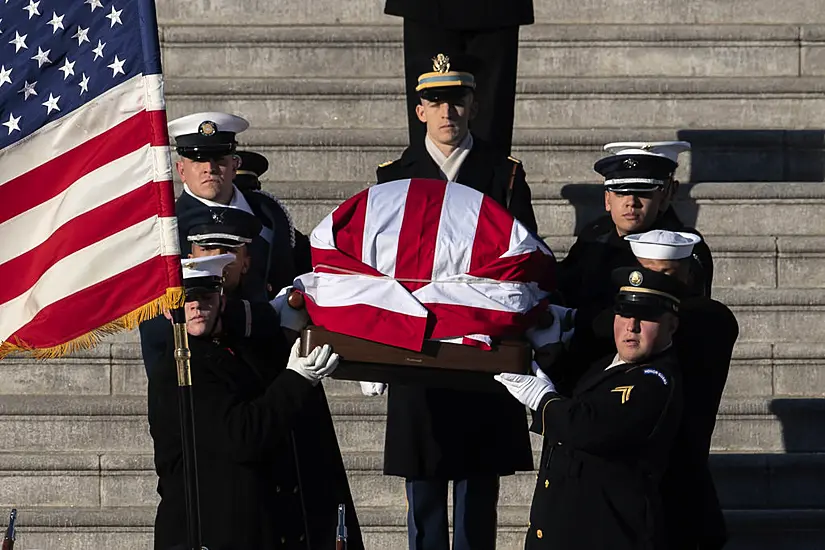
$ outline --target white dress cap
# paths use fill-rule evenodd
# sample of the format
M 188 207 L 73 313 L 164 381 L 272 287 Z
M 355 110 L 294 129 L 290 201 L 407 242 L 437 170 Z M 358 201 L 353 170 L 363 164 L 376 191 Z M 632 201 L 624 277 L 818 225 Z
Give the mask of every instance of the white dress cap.
M 235 255 L 230 253 L 211 256 L 207 256 L 196 258 L 191 258 L 181 259 L 181 262 L 184 280 L 189 279 L 205 277 L 211 277 L 222 278 L 224 268 L 235 259 Z
M 657 141 L 653 142 L 617 142 L 609 143 L 604 146 L 604 150 L 616 155 L 647 155 L 664 157 L 669 159 L 678 164 L 678 157 L 679 153 L 690 150 L 691 146 L 689 142 L 683 141 Z
M 694 246 L 702 240 L 699 236 L 692 233 L 661 230 L 653 230 L 645 233 L 628 235 L 624 237 L 629 242 L 633 253 L 638 258 L 657 260 L 677 260 L 690 257 Z
M 169 122 L 168 127 L 169 135 L 174 138 L 183 135 L 196 134 L 201 133 L 205 130 L 213 132 L 228 132 L 237 134 L 246 130 L 249 126 L 249 122 L 244 118 L 231 114 L 220 112 L 200 112 L 184 116 Z

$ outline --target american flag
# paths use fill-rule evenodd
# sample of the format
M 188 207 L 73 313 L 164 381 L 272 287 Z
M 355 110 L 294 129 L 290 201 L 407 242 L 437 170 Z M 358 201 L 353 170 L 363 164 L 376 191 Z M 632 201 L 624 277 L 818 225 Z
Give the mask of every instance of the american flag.
M 0 282 L 0 357 L 14 350 L 32 350 L 43 356 L 57 355 L 94 343 L 101 334 L 135 326 L 138 322 L 182 301 L 177 234 L 155 8 L 153 0 L 5 0 L 0 8 Z
M 373 186 L 342 203 L 313 230 L 311 237 L 313 272 L 296 278 L 295 287 L 304 293 L 308 312 L 314 324 L 336 332 L 394 346 L 420 351 L 425 338 L 489 348 L 494 337 L 522 335 L 547 303 L 548 296 L 555 286 L 555 259 L 544 243 L 490 197 L 459 183 L 410 178 Z

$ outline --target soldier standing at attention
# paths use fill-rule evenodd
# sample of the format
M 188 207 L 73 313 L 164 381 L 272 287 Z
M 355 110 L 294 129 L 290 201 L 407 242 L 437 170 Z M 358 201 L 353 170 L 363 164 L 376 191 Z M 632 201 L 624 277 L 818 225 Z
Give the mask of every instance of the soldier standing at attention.
M 480 88 L 478 116 L 472 121 L 471 126 L 475 136 L 486 141 L 500 152 L 510 154 L 513 129 L 518 57 L 519 26 L 534 23 L 533 0 L 386 0 L 385 14 L 403 17 L 403 32 L 406 87 L 410 143 L 418 143 L 424 138 L 424 132 L 415 115 L 415 108 L 419 103 L 418 77 L 420 73 L 417 60 L 433 51 L 448 51 L 458 54 L 467 54 L 479 59 L 480 63 L 474 73 Z
M 408 507 L 409 550 L 449 550 L 448 506 L 448 482 L 453 480 L 454 514 L 453 550 L 494 550 L 496 542 L 497 508 L 500 476 L 532 469 L 532 455 L 524 408 L 506 395 L 417 386 L 393 385 L 389 388 L 384 473 L 405 478 Z M 507 208 L 525 227 L 536 232 L 536 222 L 524 171 L 519 161 L 496 151 L 469 131 L 468 124 L 476 110 L 474 76 L 461 70 L 461 62 L 439 53 L 431 59 L 418 80 L 419 103 L 414 107 L 418 123 L 426 128 L 426 136 L 410 144 L 400 159 L 377 168 L 378 183 L 409 178 L 429 178 L 455 181 L 485 193 Z M 383 393 L 385 384 L 362 383 L 362 389 L 367 396 Z
M 613 154 L 596 162 L 594 170 L 604 177 L 604 205 L 607 215 L 598 219 L 583 229 L 566 257 L 559 265 L 559 289 L 564 297 L 566 306 L 598 312 L 611 305 L 613 289 L 610 284 L 610 274 L 614 268 L 636 264 L 635 258 L 623 236 L 658 229 L 699 233 L 694 229 L 686 228 L 673 212 L 670 202 L 678 184 L 673 176 L 677 166 L 678 154 L 691 148 L 688 142 L 671 141 L 646 143 L 628 142 L 606 144 L 605 149 Z M 694 249 L 692 256 L 695 292 L 709 296 L 713 271 L 711 254 L 705 243 L 701 242 Z
M 614 303 L 613 337 L 617 353 L 599 360 L 578 380 L 569 396 L 558 393 L 552 380 L 539 368 L 534 367 L 537 376 L 503 373 L 495 377 L 519 401 L 535 412 L 532 430 L 543 437 L 542 456 L 530 513 L 530 523 L 525 550 L 663 550 L 667 548 L 659 482 L 665 470 L 682 413 L 683 393 L 680 366 L 671 342 L 679 324 L 680 302 L 687 289 L 675 278 L 642 268 L 615 269 L 612 279 L 619 290 Z M 482 401 L 475 409 L 486 406 Z

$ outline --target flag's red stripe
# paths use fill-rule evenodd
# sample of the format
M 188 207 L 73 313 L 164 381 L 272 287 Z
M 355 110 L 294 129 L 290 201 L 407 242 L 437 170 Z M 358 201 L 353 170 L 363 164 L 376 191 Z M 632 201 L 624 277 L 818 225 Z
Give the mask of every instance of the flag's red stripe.
M 368 193 L 367 189 L 350 198 L 337 208 L 332 214 L 333 228 L 333 239 L 338 250 L 360 262 L 362 258 L 362 252 Z
M 169 141 L 167 127 L 167 118 L 165 110 L 154 110 L 152 111 L 146 111 L 148 117 L 151 136 L 151 140 L 150 142 L 152 146 L 165 146 L 169 145 Z
M 481 278 L 488 278 L 503 281 L 522 282 L 526 283 L 536 282 L 541 289 L 550 292 L 555 290 L 555 275 L 556 263 L 555 258 L 540 251 L 535 251 L 530 253 L 500 258 L 469 272 L 468 275 Z
M 0 265 L 0 281 L 5 282 L 0 287 L 0 305 L 20 295 L 33 286 L 47 270 L 60 260 L 74 253 L 156 214 L 154 199 L 153 184 L 149 183 L 137 189 L 71 220 L 58 229 L 45 241 L 31 250 Z
M 427 327 L 427 319 L 408 315 L 364 304 L 354 304 L 349 306 L 326 308 L 317 306 L 307 294 L 306 304 L 307 311 L 315 324 L 335 332 L 389 345 L 420 351 Z
M 534 307 L 530 312 L 510 312 L 491 310 L 461 305 L 424 303 L 424 305 L 436 320 L 431 330 L 426 337 L 436 339 L 462 337 L 468 334 L 482 334 L 494 337 L 518 337 L 523 336 L 525 330 L 534 323 L 541 306 Z
M 111 322 L 164 295 L 167 287 L 167 280 L 163 257 L 157 256 L 135 267 L 63 299 L 40 310 L 33 320 L 9 337 L 8 341 L 14 343 L 18 340 L 36 348 L 45 348 L 60 345 L 90 332 Z
M 100 135 L 95 137 L 71 150 L 0 186 L 0 224 L 60 194 L 81 177 L 149 143 L 150 137 L 147 112 L 142 111 Z
M 469 271 L 472 272 L 492 263 L 509 250 L 511 233 L 515 222 L 513 217 L 506 209 L 489 197 L 485 195 L 482 201 L 477 222 Z
M 155 199 L 157 206 L 158 215 L 162 217 L 171 217 L 175 216 L 175 201 L 173 185 L 171 180 L 169 181 L 154 182 L 155 195 Z
M 314 271 L 320 273 L 329 273 L 341 275 L 358 274 L 377 276 L 385 276 L 376 269 L 354 258 L 348 256 L 337 250 L 313 248 L 311 250 L 312 263 L 314 267 Z
M 428 281 L 432 278 L 436 244 L 439 228 L 439 224 L 446 188 L 445 182 L 437 180 L 413 179 L 410 183 L 405 204 L 404 215 L 398 238 L 395 271 L 395 277 L 399 279 L 415 279 Z M 402 282 L 403 286 L 412 292 L 428 284 L 427 282 Z

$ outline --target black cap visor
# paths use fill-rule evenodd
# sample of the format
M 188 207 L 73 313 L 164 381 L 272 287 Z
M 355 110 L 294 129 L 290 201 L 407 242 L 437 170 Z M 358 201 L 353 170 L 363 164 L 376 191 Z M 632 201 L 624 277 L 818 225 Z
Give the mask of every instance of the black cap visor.
M 461 103 L 468 94 L 473 91 L 472 88 L 461 86 L 449 86 L 447 87 L 429 88 L 421 90 L 419 94 L 421 98 L 434 103 L 451 103 L 449 104 Z
M 188 302 L 204 299 L 210 295 L 220 293 L 222 288 L 222 278 L 214 277 L 196 277 L 184 280 L 185 301 Z
M 202 162 L 215 159 L 219 159 L 232 154 L 235 152 L 235 144 L 216 144 L 218 145 L 198 146 L 179 146 L 176 148 L 178 155 L 197 161 Z
M 678 314 L 678 302 L 666 297 L 647 293 L 626 292 L 622 291 L 616 297 L 613 309 L 614 313 L 626 318 L 634 318 L 651 321 L 657 321 L 666 313 Z

